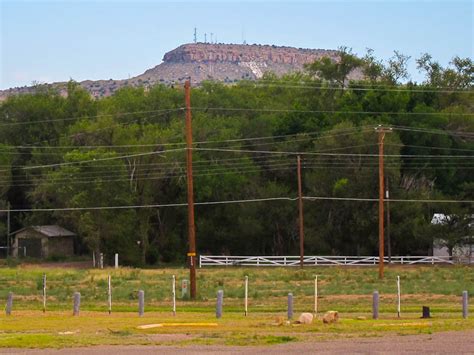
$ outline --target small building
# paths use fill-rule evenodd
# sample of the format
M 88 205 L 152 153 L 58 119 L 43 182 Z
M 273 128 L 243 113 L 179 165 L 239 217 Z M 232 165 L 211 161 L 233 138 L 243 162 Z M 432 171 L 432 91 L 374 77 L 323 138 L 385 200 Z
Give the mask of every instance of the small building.
M 14 237 L 13 248 L 13 257 L 24 256 L 36 258 L 46 258 L 52 256 L 74 256 L 74 239 L 76 234 L 64 228 L 57 225 L 45 225 L 43 226 L 29 226 L 12 233 Z

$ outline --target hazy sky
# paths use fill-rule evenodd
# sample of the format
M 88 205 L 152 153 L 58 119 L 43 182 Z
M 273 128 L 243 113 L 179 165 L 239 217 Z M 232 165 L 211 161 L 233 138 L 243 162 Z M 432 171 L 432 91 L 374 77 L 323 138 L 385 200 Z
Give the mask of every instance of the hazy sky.
M 93 79 L 121 79 L 137 75 L 161 62 L 164 53 L 184 43 L 192 42 L 194 27 L 198 28 L 198 40 L 203 42 L 204 34 L 213 32 L 219 43 L 242 43 L 243 38 L 249 43 L 284 45 L 299 47 L 333 49 L 342 45 L 351 46 L 356 53 L 363 54 L 367 47 L 374 49 L 378 57 L 387 59 L 395 49 L 416 58 L 423 52 L 428 52 L 445 66 L 454 55 L 473 58 L 473 0 L 431 1 L 291 1 L 185 1 L 179 2 L 151 1 L 89 1 L 71 0 L 43 1 L 1 0 L 0 89 L 16 86 L 30 85 L 33 81 L 46 82 Z M 420 80 L 412 58 L 410 68 L 413 79 Z

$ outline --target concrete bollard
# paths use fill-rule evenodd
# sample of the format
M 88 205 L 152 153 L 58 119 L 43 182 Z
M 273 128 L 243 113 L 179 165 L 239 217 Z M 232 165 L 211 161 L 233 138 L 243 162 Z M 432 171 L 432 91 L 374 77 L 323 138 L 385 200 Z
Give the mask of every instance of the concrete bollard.
M 7 298 L 6 311 L 6 315 L 8 316 L 12 315 L 11 314 L 13 303 L 13 293 L 11 292 L 9 292 Z
M 373 314 L 372 318 L 374 319 L 378 319 L 379 317 L 379 295 L 378 291 L 374 291 L 373 294 L 373 306 L 372 308 Z
M 468 318 L 468 291 L 463 291 L 462 294 L 462 310 L 463 318 L 466 319 Z
M 289 320 L 291 320 L 293 316 L 293 295 L 292 293 L 288 293 L 287 310 L 288 321 Z
M 119 265 L 118 253 L 116 253 L 115 256 L 115 269 L 118 269 Z
M 74 292 L 73 299 L 73 316 L 78 316 L 80 311 L 80 304 L 81 294 L 78 292 Z
M 139 290 L 138 292 L 138 296 L 139 310 L 138 309 L 139 316 L 143 316 L 144 314 L 144 292 L 143 290 Z
M 222 317 L 223 309 L 223 290 L 219 290 L 217 293 L 216 310 L 216 318 L 219 319 Z

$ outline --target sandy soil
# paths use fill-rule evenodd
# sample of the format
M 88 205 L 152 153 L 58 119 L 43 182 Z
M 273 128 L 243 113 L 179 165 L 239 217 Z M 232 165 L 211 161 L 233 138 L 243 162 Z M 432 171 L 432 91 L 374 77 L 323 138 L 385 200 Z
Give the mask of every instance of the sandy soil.
M 368 338 L 346 339 L 316 342 L 307 342 L 291 343 L 282 345 L 251 347 L 237 346 L 187 346 L 183 347 L 167 346 L 103 346 L 84 348 L 72 348 L 57 350 L 50 349 L 34 350 L 8 349 L 0 349 L 1 354 L 72 354 L 76 355 L 81 354 L 97 355 L 102 354 L 127 355 L 140 354 L 244 354 L 340 354 L 418 354 L 422 353 L 429 354 L 474 354 L 474 330 L 469 331 L 437 333 L 430 335 L 390 336 L 375 338 Z

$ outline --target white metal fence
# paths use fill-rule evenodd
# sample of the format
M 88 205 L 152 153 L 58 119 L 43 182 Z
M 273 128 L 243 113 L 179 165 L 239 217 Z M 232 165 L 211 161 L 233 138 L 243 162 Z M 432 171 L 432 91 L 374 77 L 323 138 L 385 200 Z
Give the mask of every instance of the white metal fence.
M 199 267 L 208 266 L 300 266 L 300 256 L 229 256 L 207 255 L 199 255 Z M 332 265 L 355 266 L 367 266 L 379 264 L 379 256 L 305 256 L 303 260 L 305 266 L 328 266 Z M 429 256 L 392 256 L 390 260 L 391 264 L 409 265 L 416 264 L 455 264 L 458 260 L 453 260 L 449 257 Z M 474 262 L 474 260 L 467 260 L 461 262 L 470 263 Z M 385 263 L 389 263 L 389 257 L 384 258 Z

